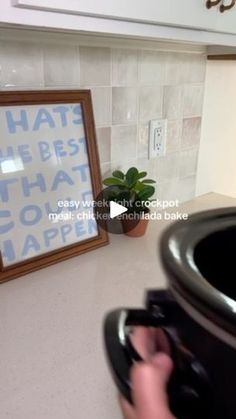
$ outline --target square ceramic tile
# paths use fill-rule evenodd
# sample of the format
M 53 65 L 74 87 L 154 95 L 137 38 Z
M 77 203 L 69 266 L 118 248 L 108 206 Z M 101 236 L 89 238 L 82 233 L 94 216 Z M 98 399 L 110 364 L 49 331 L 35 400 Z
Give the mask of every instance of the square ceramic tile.
M 97 128 L 96 132 L 97 136 L 97 141 L 99 153 L 100 163 L 104 163 L 112 161 L 111 160 L 111 128 L 109 127 L 105 127 L 101 128 Z
M 132 126 L 112 126 L 111 143 L 111 161 L 121 161 L 125 160 L 126 161 L 131 160 L 136 158 L 137 134 L 137 129 L 136 125 Z
M 165 84 L 170 85 L 175 85 L 185 83 L 200 83 L 204 82 L 205 78 L 206 64 L 206 56 L 202 54 L 196 53 L 173 53 L 168 53 L 166 68 Z
M 167 86 L 164 87 L 164 91 L 163 113 L 164 118 L 173 119 L 179 119 L 183 117 L 183 91 L 182 86 Z
M 136 122 L 137 116 L 137 91 L 135 87 L 113 87 L 112 92 L 112 118 L 113 124 L 123 124 Z
M 206 57 L 201 54 L 183 54 L 182 57 L 183 79 L 183 83 L 200 83 L 204 82 L 205 78 L 206 62 Z
M 165 70 L 166 68 L 167 53 L 163 52 L 157 51 L 142 50 L 140 54 L 140 81 L 141 85 L 148 85 L 146 86 L 155 85 L 163 85 L 164 83 Z
M 52 44 L 44 46 L 44 70 L 45 86 L 67 86 L 71 85 L 75 86 L 79 86 L 80 79 L 79 74 L 79 51 L 77 47 L 73 46 Z
M 171 153 L 164 156 L 160 157 L 157 158 L 157 177 L 161 183 L 169 180 L 177 178 L 179 175 L 179 153 Z
M 129 168 L 133 167 L 137 167 L 137 161 L 136 159 L 132 159 L 127 161 L 125 160 L 115 160 L 111 162 L 111 173 L 116 170 L 120 170 L 125 173 L 127 172 Z
M 92 95 L 92 101 L 94 114 L 95 118 L 95 122 L 96 126 L 106 126 L 111 124 L 111 88 L 109 87 L 95 87 L 91 89 Z
M 162 201 L 167 200 L 167 201 L 171 201 L 178 200 L 179 198 L 178 189 L 177 184 L 178 186 L 178 179 L 173 179 L 173 180 L 166 182 L 162 183 L 158 183 L 157 188 L 157 198 Z
M 165 80 L 165 84 L 168 85 L 174 85 L 181 84 L 183 81 L 183 64 L 182 55 L 184 54 L 178 53 L 169 52 L 167 55 L 166 69 Z
M 175 120 L 171 121 L 168 121 L 167 128 L 166 148 L 166 152 L 169 153 L 169 152 L 178 151 L 180 148 L 181 137 L 182 133 L 182 129 L 183 121 L 181 120 Z
M 176 186 L 178 193 L 178 198 L 180 202 L 185 202 L 190 200 L 194 198 L 195 197 L 196 183 L 196 176 L 190 176 L 179 180 Z
M 103 163 L 100 165 L 101 171 L 102 179 L 106 179 L 104 178 L 111 176 L 111 167 L 110 163 Z
M 138 70 L 138 54 L 137 50 L 113 49 L 112 52 L 112 86 L 129 86 L 137 84 Z
M 2 61 L 1 65 L 2 69 L 1 81 L 4 88 L 19 87 L 36 88 L 42 88 L 44 84 L 43 75 L 43 61 L 41 48 L 38 44 L 23 42 L 16 42 L 8 41 L 0 44 L 0 56 L 2 57 Z
M 139 96 L 139 118 L 140 122 L 147 122 L 152 119 L 162 118 L 163 91 L 163 87 L 155 86 L 157 87 L 140 87 Z
M 140 171 L 147 171 L 149 179 L 150 178 L 156 175 L 155 174 L 154 165 L 149 165 L 150 160 L 137 158 L 135 159 L 131 159 L 126 161 L 116 160 L 118 161 L 113 161 L 111 162 L 112 170 L 114 170 L 118 169 L 124 171 L 125 174 L 130 167 L 135 167 Z
M 111 54 L 109 48 L 91 47 L 80 47 L 80 64 L 81 86 L 91 85 L 89 86 L 109 86 L 111 83 Z
M 150 160 L 143 158 L 138 158 L 136 162 L 136 167 L 137 167 L 139 171 L 146 171 L 147 173 L 147 177 L 157 181 L 157 159 L 150 159 Z M 155 184 L 154 185 L 155 187 Z
M 189 64 L 188 81 L 191 83 L 200 83 L 205 81 L 205 77 L 207 60 L 207 56 L 203 54 L 192 54 L 192 56 L 190 60 L 189 59 Z
M 162 183 L 158 185 L 157 192 L 158 198 L 161 200 L 168 200 L 166 201 L 177 200 L 180 204 L 182 203 L 190 200 L 194 198 L 195 196 L 196 181 L 196 177 L 194 176 L 190 176 L 182 179 L 175 179 L 171 181 Z M 176 211 L 178 211 L 178 209 L 176 206 Z
M 138 157 L 141 158 L 148 158 L 149 146 L 149 124 L 143 124 L 138 127 Z
M 198 148 L 194 149 L 193 149 L 182 151 L 181 150 L 180 157 L 180 177 L 183 178 L 195 174 L 197 170 L 198 150 Z
M 198 84 L 200 85 L 185 85 L 184 88 L 184 117 L 202 116 L 203 99 L 204 89 L 204 85 L 202 84 Z
M 148 178 L 153 178 L 151 179 L 157 180 L 156 169 L 156 160 L 154 159 L 150 160 L 139 158 L 137 159 L 132 159 L 128 161 L 124 161 L 120 160 L 111 162 L 111 170 L 113 171 L 117 169 L 124 171 L 126 173 L 129 168 L 131 167 L 135 167 L 140 171 L 146 171 L 148 175 Z
M 200 116 L 195 118 L 191 118 L 185 119 L 183 121 L 183 131 L 182 135 L 181 148 L 183 148 L 181 149 L 194 147 L 199 145 L 201 132 L 201 120 Z

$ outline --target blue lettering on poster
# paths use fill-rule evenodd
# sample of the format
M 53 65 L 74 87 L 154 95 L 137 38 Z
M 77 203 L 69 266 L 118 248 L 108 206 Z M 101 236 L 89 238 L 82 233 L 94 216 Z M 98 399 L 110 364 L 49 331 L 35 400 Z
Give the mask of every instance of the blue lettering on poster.
M 59 207 L 57 203 L 60 199 L 65 200 L 57 194 L 68 190 L 68 195 L 71 193 L 68 188 L 78 186 L 78 198 L 80 185 L 83 184 L 84 190 L 81 194 L 83 201 L 93 200 L 93 194 L 86 182 L 90 182 L 90 173 L 87 156 L 87 143 L 83 132 L 79 130 L 78 137 L 69 134 L 65 137 L 68 127 L 75 125 L 75 132 L 83 122 L 83 116 L 81 104 L 56 104 L 36 107 L 17 107 L 5 110 L 3 114 L 4 131 L 6 147 L 0 146 L 0 169 L 3 175 L 0 180 L 0 250 L 2 258 L 7 264 L 19 261 L 19 257 L 29 258 L 64 244 L 71 244 L 71 239 L 81 238 L 85 236 L 97 234 L 97 224 L 94 219 L 54 225 L 48 229 L 47 221 L 51 213 L 59 215 L 65 211 L 73 212 L 78 211 L 78 204 L 75 205 L 77 197 L 66 198 L 73 203 L 67 208 Z M 58 129 L 62 129 L 62 136 L 58 135 Z M 28 173 L 24 171 L 26 167 L 30 167 Z M 47 132 L 52 133 L 47 139 Z M 67 166 L 61 164 L 66 160 Z M 72 163 L 68 168 L 70 158 Z M 50 193 L 53 198 L 50 202 Z M 26 232 L 22 236 L 20 232 Z M 41 200 L 45 195 L 46 199 Z

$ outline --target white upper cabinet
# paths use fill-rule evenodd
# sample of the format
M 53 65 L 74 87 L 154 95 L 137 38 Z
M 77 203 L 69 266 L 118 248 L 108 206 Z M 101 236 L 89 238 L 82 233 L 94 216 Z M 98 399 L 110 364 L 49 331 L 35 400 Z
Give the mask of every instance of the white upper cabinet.
M 1 0 L 0 22 L 2 26 L 16 25 L 50 29 L 76 31 L 82 33 L 97 33 L 97 34 L 162 40 L 196 42 L 200 44 L 236 46 L 236 6 L 224 13 L 220 13 L 219 5 L 208 10 L 206 6 L 206 0 Z M 235 0 L 220 0 L 227 6 Z
M 77 14 L 87 16 L 103 17 L 113 19 L 117 19 L 180 27 L 198 29 L 226 33 L 236 34 L 236 6 L 230 10 L 220 13 L 219 6 L 214 7 L 210 10 L 206 8 L 206 0 L 112 0 L 13 0 L 12 4 L 19 7 L 40 10 L 45 10 L 53 12 L 71 14 Z M 232 0 L 224 0 L 225 5 L 232 3 Z

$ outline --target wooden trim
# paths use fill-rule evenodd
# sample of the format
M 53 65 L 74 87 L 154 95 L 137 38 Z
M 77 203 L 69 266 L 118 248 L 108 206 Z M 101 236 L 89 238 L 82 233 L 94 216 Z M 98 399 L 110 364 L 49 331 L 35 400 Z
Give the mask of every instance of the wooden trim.
M 225 54 L 221 55 L 208 55 L 207 58 L 209 60 L 236 60 L 236 54 Z
M 90 90 L 60 90 L 62 91 L 52 90 L 43 91 L 26 91 L 4 92 L 0 92 L 0 106 L 40 104 L 67 103 L 80 103 L 82 108 L 86 141 L 91 178 L 94 199 L 101 192 L 102 186 L 98 150 L 96 140 L 95 127 L 92 107 L 92 103 Z M 109 243 L 108 234 L 97 225 L 98 233 L 95 237 L 57 249 L 6 267 L 3 264 L 2 256 L 0 251 L 0 283 L 13 279 L 37 270 L 78 255 L 87 251 L 92 250 Z

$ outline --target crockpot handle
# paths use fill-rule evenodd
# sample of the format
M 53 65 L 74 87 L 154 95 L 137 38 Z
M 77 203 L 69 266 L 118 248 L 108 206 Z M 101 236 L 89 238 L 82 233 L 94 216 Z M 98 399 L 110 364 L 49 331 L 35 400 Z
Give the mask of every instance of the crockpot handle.
M 170 343 L 171 355 L 174 365 L 174 371 L 170 379 L 168 387 L 169 402 L 172 412 L 178 417 L 182 419 L 199 419 L 210 407 L 209 398 L 211 393 L 209 381 L 205 370 L 192 354 L 182 345 L 178 337 L 174 328 L 167 326 L 172 322 L 163 313 L 160 307 L 156 306 L 153 312 L 145 310 L 120 309 L 110 312 L 106 317 L 104 325 L 104 336 L 107 355 L 114 381 L 123 397 L 132 404 L 132 391 L 130 379 L 130 370 L 134 362 L 141 361 L 142 359 L 133 346 L 128 336 L 128 330 L 130 326 L 143 326 L 161 328 L 166 335 Z
M 132 403 L 130 378 L 129 377 L 130 369 L 134 361 L 141 361 L 142 359 L 131 343 L 127 334 L 127 328 L 131 326 L 163 327 L 165 324 L 165 318 L 162 312 L 157 313 L 154 315 L 145 310 L 137 310 L 127 309 L 123 309 L 115 310 L 109 313 L 106 317 L 104 325 L 104 335 L 106 350 L 113 377 L 116 384 L 121 393 L 128 401 Z

